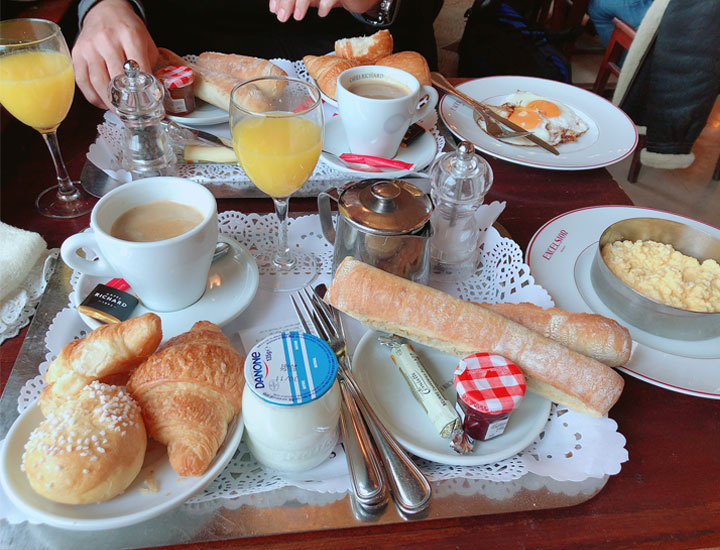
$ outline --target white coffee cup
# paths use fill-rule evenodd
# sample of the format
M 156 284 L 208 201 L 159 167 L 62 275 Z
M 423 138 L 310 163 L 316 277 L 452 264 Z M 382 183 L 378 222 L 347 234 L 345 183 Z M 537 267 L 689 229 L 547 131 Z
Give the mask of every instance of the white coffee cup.
M 351 153 L 393 158 L 396 154 L 403 138 L 411 124 L 425 117 L 434 109 L 438 99 L 437 91 L 432 86 L 421 86 L 416 78 L 408 72 L 392 67 L 367 65 L 355 67 L 346 70 L 338 76 L 337 87 L 338 110 Z M 399 86 L 408 91 L 405 95 L 388 99 L 379 99 L 375 97 L 367 97 L 354 92 L 360 84 L 369 82 L 383 83 L 393 87 Z
M 66 264 L 80 272 L 99 277 L 123 277 L 147 308 L 156 311 L 173 311 L 183 309 L 200 299 L 206 288 L 208 275 L 218 236 L 217 203 L 211 192 L 201 185 L 185 179 L 174 177 L 153 177 L 125 184 L 113 190 L 101 198 L 92 210 L 90 224 L 92 231 L 73 235 L 64 241 L 61 248 L 61 255 Z M 109 234 L 114 222 L 131 208 L 156 201 L 169 201 L 193 207 L 203 215 L 202 221 L 186 232 L 172 238 L 146 242 L 138 242 L 119 239 Z M 97 261 L 89 261 L 76 253 L 81 249 L 92 250 L 98 257 Z

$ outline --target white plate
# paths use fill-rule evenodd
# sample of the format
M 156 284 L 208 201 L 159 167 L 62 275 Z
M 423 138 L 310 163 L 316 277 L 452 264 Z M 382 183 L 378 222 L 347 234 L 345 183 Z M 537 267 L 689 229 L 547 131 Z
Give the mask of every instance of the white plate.
M 695 227 L 720 238 L 720 229 L 676 214 L 645 208 L 621 206 L 603 206 L 572 211 L 556 217 L 538 230 L 528 245 L 526 260 L 536 281 L 550 293 L 559 308 L 577 312 L 594 312 L 616 320 L 628 328 L 634 343 L 631 357 L 627 364 L 619 369 L 635 377 L 655 385 L 678 392 L 701 397 L 720 399 L 720 337 L 697 341 L 678 340 L 656 336 L 635 327 L 618 316 L 604 304 L 595 291 L 590 280 L 590 269 L 599 238 L 605 228 L 617 221 L 637 217 L 649 217 L 673 220 Z
M 244 424 L 240 414 L 231 422 L 224 442 L 208 469 L 201 477 L 181 477 L 171 468 L 165 447 L 149 440 L 143 468 L 136 479 L 124 493 L 106 502 L 83 505 L 65 505 L 48 500 L 34 492 L 21 468 L 24 446 L 33 430 L 45 419 L 37 404 L 33 404 L 17 418 L 8 433 L 0 455 L 0 480 L 8 496 L 17 507 L 35 520 L 57 527 L 73 530 L 102 530 L 122 527 L 134 524 L 153 518 L 178 506 L 203 489 L 224 469 L 234 454 L 241 440 Z M 155 492 L 140 492 L 147 477 L 154 479 L 159 489 Z
M 356 378 L 376 414 L 401 445 L 416 456 L 447 465 L 482 465 L 506 459 L 520 452 L 533 442 L 547 422 L 551 405 L 550 401 L 530 391 L 526 393 L 518 408 L 512 413 L 505 431 L 502 435 L 484 442 L 477 442 L 473 451 L 465 455 L 456 454 L 449 446 L 450 441 L 440 437 L 421 405 L 415 399 L 403 377 L 390 358 L 389 349 L 378 342 L 379 333 L 370 330 L 362 337 L 355 351 L 352 368 Z M 455 402 L 456 394 L 452 381 L 454 371 L 458 363 L 457 358 L 425 346 L 412 344 L 426 369 L 436 383 L 451 402 Z
M 194 111 L 185 116 L 167 115 L 169 119 L 180 124 L 192 126 L 203 126 L 221 123 L 229 121 L 229 113 L 211 104 L 196 98 L 196 107 Z
M 419 137 L 407 147 L 401 147 L 394 159 L 414 164 L 412 170 L 418 171 L 423 169 L 432 162 L 437 153 L 437 143 L 432 133 L 427 130 Z M 326 120 L 323 148 L 336 155 L 350 152 L 339 114 Z M 408 174 L 408 170 L 399 170 L 376 172 L 371 172 L 353 169 L 348 167 L 324 153 L 321 153 L 320 158 L 322 162 L 336 170 L 368 178 L 372 177 L 393 178 L 403 177 Z
M 247 248 L 227 235 L 219 234 L 218 239 L 231 245 L 232 249 L 227 255 L 211 265 L 206 290 L 201 299 L 183 310 L 171 312 L 157 312 L 139 304 L 133 312 L 134 317 L 149 312 L 158 314 L 162 321 L 163 341 L 189 330 L 196 321 L 207 320 L 222 326 L 234 319 L 249 305 L 256 294 L 259 282 L 259 274 L 255 260 Z M 97 277 L 84 274 L 80 276 L 75 295 L 76 307 L 94 288 L 98 283 L 107 283 L 108 277 Z M 86 325 L 92 329 L 98 328 L 102 323 L 84 314 L 79 314 Z
M 508 144 L 490 137 L 474 121 L 472 108 L 455 98 L 446 94 L 440 101 L 439 110 L 441 118 L 452 132 L 461 139 L 471 141 L 480 150 L 501 159 L 521 165 L 554 170 L 585 170 L 611 165 L 630 155 L 637 145 L 637 132 L 634 124 L 624 112 L 605 99 L 591 92 L 560 82 L 531 77 L 511 76 L 498 76 L 478 79 L 458 85 L 458 89 L 475 99 L 493 105 L 501 105 L 507 95 L 518 90 L 529 91 L 557 100 L 571 107 L 589 126 L 589 130 L 574 143 L 561 144 L 556 147 L 560 154 L 556 156 L 538 146 L 527 147 Z

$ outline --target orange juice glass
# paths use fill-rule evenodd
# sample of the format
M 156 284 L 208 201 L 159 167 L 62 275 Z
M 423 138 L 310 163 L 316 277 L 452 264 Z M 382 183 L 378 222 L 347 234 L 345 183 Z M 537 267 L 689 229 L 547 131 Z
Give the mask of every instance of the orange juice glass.
M 74 76 L 70 54 L 61 30 L 54 22 L 38 19 L 13 19 L 0 22 L 0 103 L 21 122 L 39 131 L 43 137 L 52 157 L 56 170 L 57 184 L 43 191 L 36 199 L 36 205 L 41 214 L 56 218 L 73 218 L 87 213 L 92 209 L 93 200 L 80 186 L 74 184 L 69 176 L 60 151 L 56 132 L 58 127 L 68 114 L 74 95 Z
M 262 274 L 261 284 L 265 289 L 275 291 L 289 291 L 304 287 L 316 277 L 319 271 L 317 259 L 312 254 L 297 247 L 291 251 L 288 243 L 287 216 L 289 197 L 304 185 L 313 173 L 321 152 L 323 139 L 323 113 L 320 92 L 315 85 L 296 78 L 283 77 L 263 77 L 243 82 L 232 89 L 230 107 L 230 122 L 233 146 L 240 165 L 255 186 L 273 199 L 279 225 L 275 251 L 260 251 L 256 258 Z

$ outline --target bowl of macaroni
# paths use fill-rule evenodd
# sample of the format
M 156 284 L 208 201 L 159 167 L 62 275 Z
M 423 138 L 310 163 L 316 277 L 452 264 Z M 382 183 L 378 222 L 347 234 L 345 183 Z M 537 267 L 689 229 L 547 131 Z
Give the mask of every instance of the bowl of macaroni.
M 699 229 L 674 221 L 657 218 L 631 218 L 614 223 L 604 230 L 599 240 L 591 270 L 591 281 L 599 297 L 611 310 L 628 323 L 647 332 L 664 337 L 686 340 L 699 340 L 720 336 L 720 240 Z

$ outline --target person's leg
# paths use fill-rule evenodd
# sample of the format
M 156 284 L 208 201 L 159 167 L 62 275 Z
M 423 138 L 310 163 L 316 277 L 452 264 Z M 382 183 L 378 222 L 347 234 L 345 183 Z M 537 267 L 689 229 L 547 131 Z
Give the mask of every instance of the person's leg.
M 607 47 L 614 28 L 612 20 L 615 16 L 634 28 L 638 27 L 648 8 L 653 0 L 592 0 L 588 6 L 588 14 L 594 25 L 603 44 Z

